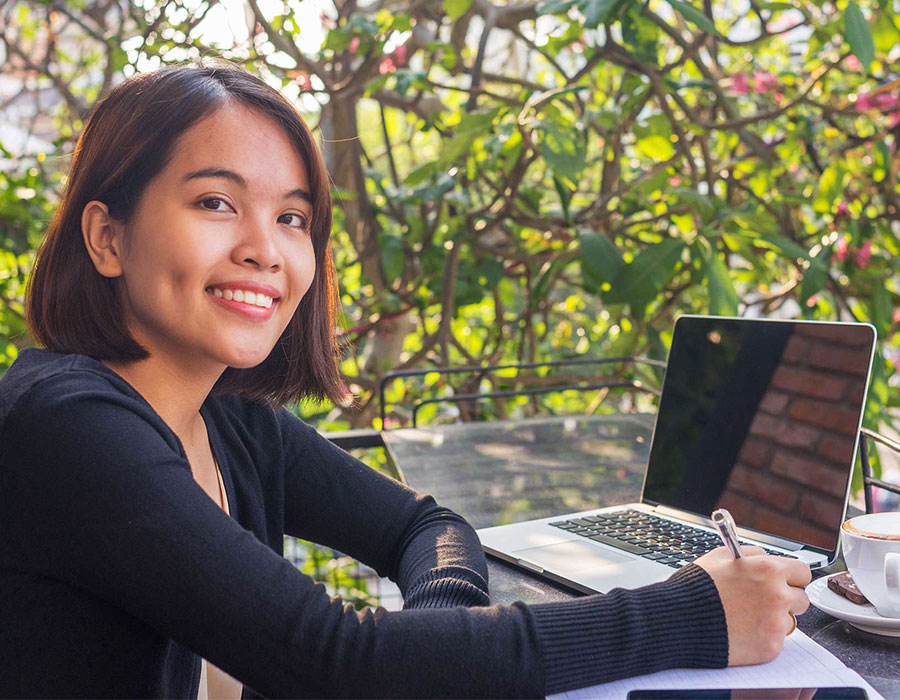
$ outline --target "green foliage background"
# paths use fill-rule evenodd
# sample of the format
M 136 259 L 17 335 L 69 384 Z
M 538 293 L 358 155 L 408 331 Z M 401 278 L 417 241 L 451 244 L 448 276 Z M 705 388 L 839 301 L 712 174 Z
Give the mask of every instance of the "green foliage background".
M 871 321 L 881 338 L 865 423 L 875 429 L 889 421 L 897 402 L 897 303 L 900 286 L 893 262 L 900 249 L 898 170 L 900 25 L 896 0 L 716 3 L 673 0 L 596 0 L 381 2 L 359 9 L 355 2 L 258 2 L 82 0 L 66 2 L 7 2 L 1 22 L 6 74 L 21 82 L 21 101 L 38 92 L 55 96 L 21 128 L 43 130 L 53 148 L 20 157 L 5 150 L 0 182 L 0 371 L 30 342 L 22 323 L 22 298 L 29 265 L 61 189 L 74 140 L 94 101 L 125 77 L 169 63 L 220 54 L 262 75 L 297 103 L 322 138 L 339 202 L 333 238 L 344 309 L 339 333 L 345 353 L 342 369 L 358 400 L 349 407 L 304 406 L 303 413 L 327 427 L 377 427 L 377 381 L 389 369 L 634 355 L 664 359 L 674 318 L 685 312 Z M 613 370 L 426 378 L 415 386 L 388 385 L 388 409 L 394 425 L 409 418 L 401 406 L 412 396 L 516 388 L 608 378 L 655 380 L 629 364 Z M 536 410 L 535 401 L 520 399 L 489 406 L 460 406 L 464 419 L 516 416 Z M 550 396 L 544 411 L 603 410 L 595 396 Z M 210 25 L 230 7 L 247 29 L 211 39 Z M 23 120 L 6 97 L 4 121 Z M 433 407 L 434 420 L 448 411 Z

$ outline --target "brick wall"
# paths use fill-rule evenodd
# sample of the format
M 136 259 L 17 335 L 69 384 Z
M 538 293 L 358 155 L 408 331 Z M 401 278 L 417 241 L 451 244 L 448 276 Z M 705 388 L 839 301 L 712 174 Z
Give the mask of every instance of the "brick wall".
M 791 532 L 793 538 L 828 548 L 833 547 L 837 532 L 832 528 L 843 506 L 858 419 L 856 409 L 864 392 L 869 355 L 865 344 L 849 345 L 837 328 L 801 324 L 789 340 L 781 360 L 764 395 L 719 501 L 720 505 L 731 511 L 739 525 L 767 531 Z

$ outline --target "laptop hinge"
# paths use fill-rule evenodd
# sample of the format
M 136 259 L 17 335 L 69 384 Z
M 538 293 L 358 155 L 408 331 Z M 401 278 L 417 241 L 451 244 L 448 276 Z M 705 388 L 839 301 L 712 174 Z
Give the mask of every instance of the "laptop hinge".
M 738 534 L 744 537 L 790 551 L 797 551 L 803 549 L 804 545 L 787 539 L 738 527 Z M 654 509 L 656 513 L 684 521 L 707 526 L 715 528 L 710 518 L 671 508 L 658 504 Z

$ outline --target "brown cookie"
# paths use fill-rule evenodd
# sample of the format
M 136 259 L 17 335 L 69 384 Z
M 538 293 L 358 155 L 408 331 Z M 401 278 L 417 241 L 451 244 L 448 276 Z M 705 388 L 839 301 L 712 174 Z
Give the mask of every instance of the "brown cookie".
M 861 593 L 852 578 L 850 572 L 846 572 L 830 577 L 827 582 L 828 588 L 838 594 L 846 598 L 852 602 L 861 605 L 870 603 L 862 593 Z

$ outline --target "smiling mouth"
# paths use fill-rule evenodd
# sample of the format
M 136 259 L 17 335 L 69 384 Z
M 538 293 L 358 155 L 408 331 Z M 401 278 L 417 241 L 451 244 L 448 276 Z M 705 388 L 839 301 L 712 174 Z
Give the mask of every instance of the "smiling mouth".
M 206 290 L 209 294 L 228 301 L 232 301 L 244 304 L 253 307 L 257 307 L 267 309 L 271 308 L 279 299 L 259 293 L 243 290 L 222 289 L 211 287 Z

